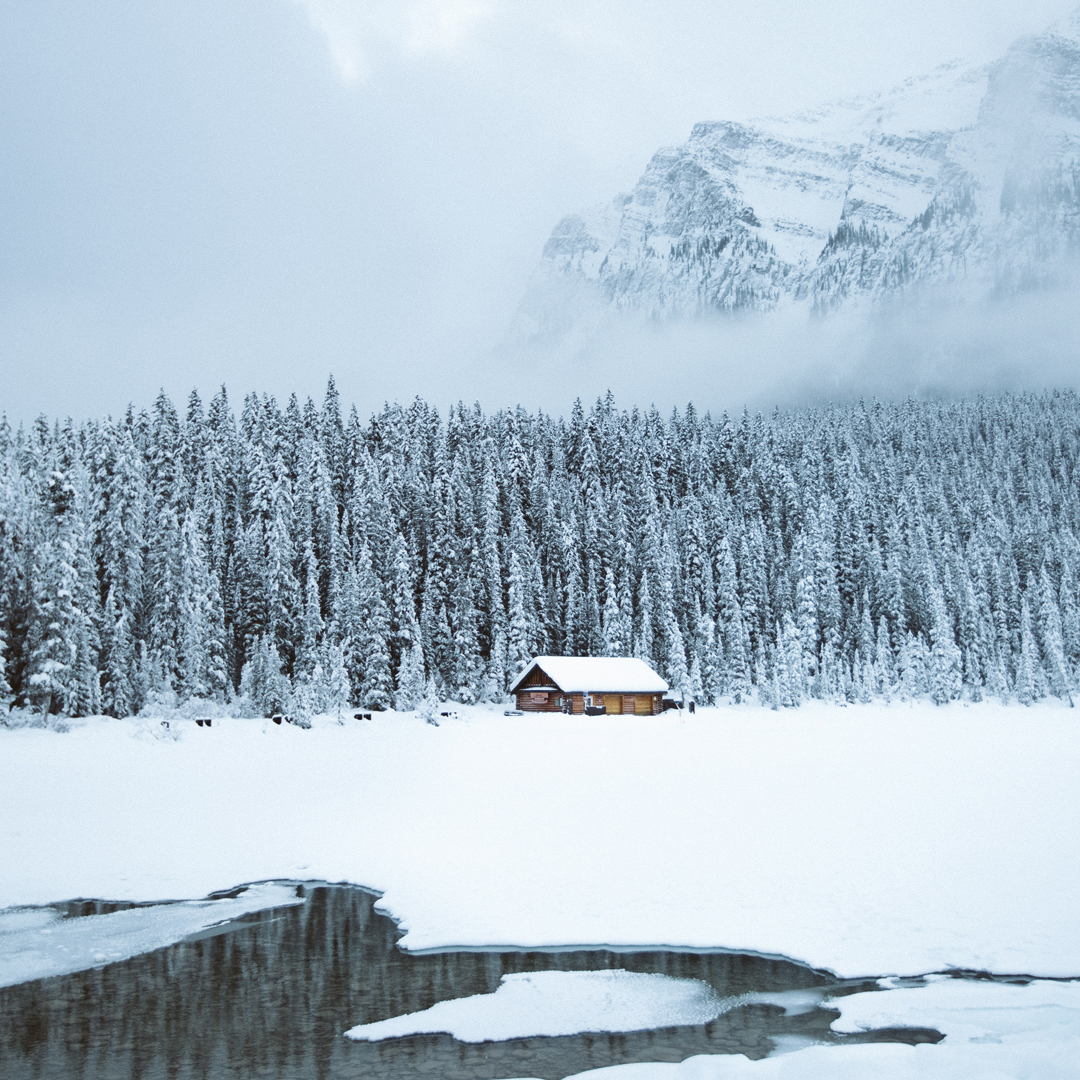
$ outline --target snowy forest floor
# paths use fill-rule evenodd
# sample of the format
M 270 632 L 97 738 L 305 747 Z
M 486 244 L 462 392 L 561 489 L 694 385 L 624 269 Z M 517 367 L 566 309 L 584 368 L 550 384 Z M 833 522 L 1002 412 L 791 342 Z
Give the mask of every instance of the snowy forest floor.
M 655 717 L 503 716 L 501 706 L 447 707 L 456 714 L 431 727 L 415 714 L 378 713 L 372 721 L 317 717 L 310 731 L 262 720 L 218 718 L 211 729 L 175 718 L 167 731 L 157 718 L 73 720 L 67 733 L 26 728 L 0 732 L 0 908 L 84 897 L 139 900 L 195 898 L 242 883 L 275 879 L 348 880 L 383 892 L 380 907 L 400 922 L 407 950 L 460 946 L 647 945 L 724 948 L 793 958 L 844 976 L 916 975 L 955 968 L 1067 978 L 1080 974 L 1080 716 L 1055 701 L 1029 707 L 995 705 L 810 705 L 789 712 L 742 706 Z M 747 1076 L 800 1075 L 744 1064 Z

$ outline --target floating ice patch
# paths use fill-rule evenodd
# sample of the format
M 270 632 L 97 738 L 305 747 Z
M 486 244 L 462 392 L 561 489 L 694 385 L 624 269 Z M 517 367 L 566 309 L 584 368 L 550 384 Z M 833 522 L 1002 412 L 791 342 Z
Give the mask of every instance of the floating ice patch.
M 253 886 L 232 899 L 190 901 L 133 908 L 104 915 L 64 918 L 54 909 L 18 909 L 0 913 L 0 987 L 27 981 L 75 972 L 125 959 L 176 943 L 190 935 L 254 911 L 302 903 L 293 886 L 265 884 Z
M 446 1032 L 463 1042 L 497 1041 L 537 1036 L 559 1036 L 590 1032 L 623 1032 L 706 1023 L 742 1003 L 741 998 L 723 998 L 706 982 L 654 974 L 632 973 L 621 969 L 580 972 L 549 971 L 504 975 L 496 992 L 440 1002 L 426 1010 L 354 1027 L 345 1033 L 350 1039 L 372 1041 L 424 1033 Z
M 927 975 L 924 986 L 906 987 L 891 978 L 878 981 L 888 993 L 864 993 L 828 1001 L 829 1007 L 841 1009 L 842 1016 L 832 1024 L 833 1030 L 846 1033 L 883 1027 L 910 1026 L 934 1027 L 945 1033 L 951 1045 L 962 1041 L 994 1043 L 1031 1037 L 1052 1041 L 1050 1031 L 1066 1032 L 1080 1047 L 1080 981 L 1036 980 L 1026 984 Z
M 787 1016 L 797 1016 L 806 1014 L 819 1007 L 828 993 L 825 989 L 806 988 L 808 989 L 767 992 L 753 992 L 742 994 L 732 1002 L 735 1005 L 763 1004 L 781 1006 Z

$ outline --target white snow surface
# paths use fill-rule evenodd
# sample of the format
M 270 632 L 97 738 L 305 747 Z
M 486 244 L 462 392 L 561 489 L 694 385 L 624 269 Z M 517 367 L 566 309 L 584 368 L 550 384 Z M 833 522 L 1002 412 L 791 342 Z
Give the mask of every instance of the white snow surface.
M 504 975 L 496 992 L 439 1002 L 429 1009 L 355 1027 L 345 1033 L 350 1039 L 372 1041 L 422 1033 L 446 1032 L 465 1042 L 495 1041 L 540 1036 L 559 1036 L 587 1032 L 624 1032 L 671 1026 L 705 1024 L 733 1007 L 733 1000 L 722 998 L 710 985 L 699 980 L 613 970 L 591 971 L 548 971 Z
M 865 993 L 833 999 L 828 1005 L 843 1012 L 832 1026 L 837 1031 L 857 1031 L 868 1027 L 901 1026 L 933 1027 L 947 1035 L 939 1044 L 908 1045 L 887 1043 L 802 1047 L 782 1043 L 777 1054 L 756 1062 L 740 1055 L 695 1056 L 677 1064 L 637 1064 L 587 1071 L 567 1080 L 863 1080 L 881 1077 L 903 1080 L 1076 1080 L 1080 1058 L 1080 984 L 1039 981 L 1024 987 L 932 976 L 925 987 Z
M 0 912 L 0 987 L 36 979 L 66 974 L 119 961 L 173 944 L 186 937 L 251 912 L 302 903 L 294 888 L 271 883 L 251 887 L 235 898 L 195 901 L 133 908 L 102 915 L 64 918 L 54 908 L 18 909 Z
M 140 900 L 201 896 L 245 882 L 302 878 L 354 882 L 383 892 L 379 907 L 400 921 L 409 950 L 481 946 L 634 946 L 717 947 L 791 957 L 847 976 L 917 974 L 952 966 L 1045 976 L 1080 975 L 1080 725 L 1077 712 L 1051 703 L 1032 707 L 946 706 L 808 706 L 788 712 L 743 706 L 656 717 L 502 716 L 502 707 L 455 707 L 458 717 L 433 728 L 414 715 L 381 714 L 373 722 L 320 718 L 309 731 L 259 720 L 215 720 L 212 730 L 183 724 L 179 740 L 155 739 L 146 721 L 90 720 L 63 734 L 40 730 L 0 731 L 0 907 L 46 903 L 76 896 Z
M 644 660 L 630 658 L 539 656 L 529 662 L 511 686 L 512 692 L 534 666 L 539 666 L 564 693 L 584 692 L 665 693 L 669 685 Z

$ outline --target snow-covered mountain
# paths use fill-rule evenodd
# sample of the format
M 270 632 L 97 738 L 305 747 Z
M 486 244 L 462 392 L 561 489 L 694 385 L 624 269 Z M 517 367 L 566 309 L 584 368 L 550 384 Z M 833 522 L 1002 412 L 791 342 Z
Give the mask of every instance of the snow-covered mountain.
M 918 286 L 933 288 L 965 282 L 981 297 L 1051 284 L 1065 273 L 1067 259 L 1080 250 L 1080 10 L 1040 35 L 1019 39 L 999 61 L 978 68 L 954 64 L 885 92 L 786 117 L 698 123 L 685 144 L 657 151 L 632 193 L 594 210 L 565 217 L 552 232 L 517 316 L 514 335 L 522 339 L 559 337 L 574 326 L 591 326 L 613 309 L 637 311 L 655 318 L 803 305 L 820 312 L 855 303 L 872 304 Z

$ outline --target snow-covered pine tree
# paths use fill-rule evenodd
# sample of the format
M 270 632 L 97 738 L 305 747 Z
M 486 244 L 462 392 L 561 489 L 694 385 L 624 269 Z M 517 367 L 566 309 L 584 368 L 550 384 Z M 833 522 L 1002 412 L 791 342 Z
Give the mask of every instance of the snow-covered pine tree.
M 293 501 L 285 463 L 279 453 L 274 470 L 275 478 L 271 498 L 271 514 L 265 540 L 266 548 L 263 592 L 266 598 L 266 631 L 273 636 L 278 653 L 282 657 L 287 670 L 291 670 L 295 657 L 295 645 L 302 637 L 298 631 L 302 608 L 300 587 L 295 572 L 296 539 L 293 534 Z
M 784 615 L 783 623 L 776 628 L 775 665 L 777 672 L 777 685 L 779 689 L 779 704 L 784 707 L 796 707 L 801 704 L 803 696 L 803 655 L 798 633 L 792 613 L 788 611 Z
M 462 575 L 457 584 L 454 595 L 453 676 L 454 698 L 464 704 L 473 704 L 480 698 L 484 674 L 484 665 L 481 657 L 477 621 L 477 610 L 472 581 L 467 575 Z
M 702 684 L 702 703 L 709 705 L 716 705 L 722 692 L 722 666 L 724 662 L 722 646 L 715 622 L 711 617 L 707 616 L 702 623 L 702 630 L 696 655 L 699 659 Z
M 605 573 L 605 600 L 603 610 L 603 655 L 610 657 L 624 657 L 630 655 L 632 630 L 632 609 L 630 609 L 630 594 L 628 589 L 621 589 L 617 586 L 613 569 L 609 566 Z
M 240 694 L 247 699 L 258 714 L 268 717 L 283 712 L 287 707 L 292 697 L 292 687 L 287 675 L 283 672 L 281 661 L 274 642 L 269 635 L 264 635 L 255 644 L 250 658 L 243 668 L 240 687 Z
M 501 633 L 505 642 L 506 614 L 503 593 L 503 579 L 500 555 L 501 514 L 499 507 L 499 490 L 494 471 L 495 457 L 492 439 L 488 437 L 483 446 L 483 484 L 481 493 L 480 560 L 482 567 L 483 608 L 493 646 L 496 634 Z
M 24 531 L 27 527 L 30 503 L 25 490 L 26 479 L 19 474 L 10 431 L 6 417 L 0 417 L 0 708 L 8 710 L 16 697 L 9 678 L 20 651 L 17 644 L 17 630 L 29 606 L 25 592 L 28 575 L 24 570 L 26 545 Z
M 896 681 L 895 665 L 885 617 L 881 616 L 878 621 L 875 656 L 875 664 L 878 681 L 878 690 L 887 704 L 890 700 Z
M 507 672 L 515 674 L 522 670 L 534 654 L 530 623 L 527 612 L 528 594 L 527 580 L 517 551 L 511 550 L 509 561 L 507 661 Z
M 801 683 L 806 693 L 810 693 L 817 675 L 818 629 L 813 568 L 806 532 L 799 532 L 794 555 L 794 567 L 797 577 L 795 596 L 795 619 L 801 655 L 799 667 Z
M 0 710 L 9 711 L 13 698 L 11 687 L 7 679 L 7 639 L 4 627 L 0 623 Z
M 80 661 L 80 650 L 87 647 L 84 623 L 85 613 L 79 608 L 79 597 L 83 591 L 80 573 L 81 528 L 75 478 L 75 448 L 71 440 L 58 437 L 56 450 L 51 456 L 51 467 L 42 494 L 46 509 L 41 521 L 31 571 L 35 587 L 33 619 L 28 636 L 28 667 L 26 678 L 29 700 L 44 715 L 55 713 L 69 715 L 78 710 L 84 668 Z
M 499 702 L 505 698 L 510 677 L 507 668 L 507 643 L 504 629 L 500 626 L 495 629 L 483 692 L 483 700 Z
M 350 683 L 341 646 L 327 640 L 322 647 L 320 665 L 322 674 L 320 711 L 334 714 L 340 717 L 341 712 L 348 707 L 350 696 Z
M 423 698 L 426 684 L 424 661 L 419 626 L 415 621 L 408 650 L 404 655 L 398 674 L 395 707 L 400 710 L 410 710 L 418 708 Z
M 302 557 L 305 584 L 302 603 L 301 636 L 296 656 L 295 671 L 297 678 L 310 677 L 320 659 L 320 649 L 324 627 L 321 610 L 318 567 L 313 546 L 308 538 Z
M 1021 645 L 1014 690 L 1020 704 L 1030 707 L 1037 695 L 1036 670 L 1038 666 L 1038 661 L 1030 608 L 1026 594 L 1021 600 Z
M 1043 662 L 1050 693 L 1062 698 L 1073 690 L 1071 677 L 1065 657 L 1062 622 L 1055 591 L 1044 563 L 1039 572 L 1039 605 L 1038 620 Z
M 930 668 L 930 693 L 933 703 L 940 705 L 960 697 L 962 686 L 961 653 L 956 641 L 942 591 L 935 585 L 931 584 L 930 609 L 932 613 Z
M 700 656 L 695 652 L 690 668 L 688 684 L 688 700 L 698 704 L 705 704 L 705 696 Z
M 196 513 L 190 512 L 182 525 L 177 598 L 179 610 L 179 636 L 176 659 L 176 689 L 181 699 L 206 698 L 213 695 L 211 675 L 211 640 L 213 633 L 208 602 L 211 590 L 210 572 L 202 538 L 196 522 Z
M 428 724 L 438 726 L 437 716 L 440 704 L 440 699 L 435 679 L 431 676 L 428 680 L 423 698 L 418 711 Z
M 638 630 L 634 640 L 634 657 L 643 660 L 655 669 L 654 650 L 654 639 L 652 613 L 652 596 L 648 582 L 648 570 L 642 570 L 639 592 L 639 608 L 640 612 Z
M 900 688 L 902 700 L 910 701 L 915 700 L 930 691 L 927 676 L 927 652 L 923 639 L 908 632 L 905 637 L 900 656 Z
M 673 612 L 669 612 L 665 633 L 668 649 L 664 667 L 667 674 L 667 679 L 673 691 L 684 698 L 689 694 L 689 673 L 684 639 Z
M 414 632 L 419 634 L 415 597 L 413 567 L 407 544 L 401 532 L 397 530 L 391 543 L 390 558 L 391 581 L 389 591 L 389 604 L 391 623 L 391 663 L 394 671 L 399 672 L 412 648 Z
M 357 580 L 361 621 L 361 649 L 364 659 L 364 675 L 359 704 L 364 708 L 381 711 L 391 708 L 393 703 L 393 684 L 389 643 L 391 627 L 388 607 L 383 597 L 381 585 L 374 571 L 370 550 L 365 542 L 361 547 L 357 560 Z
M 1080 606 L 1077 601 L 1075 580 L 1072 569 L 1071 557 L 1067 557 L 1063 562 L 1058 598 L 1062 622 L 1063 649 L 1073 685 L 1080 685 Z
M 365 613 L 362 607 L 358 569 L 353 564 L 345 572 L 339 607 L 336 619 L 340 629 L 340 646 L 349 683 L 349 701 L 354 704 L 361 704 L 366 671 L 365 636 Z

